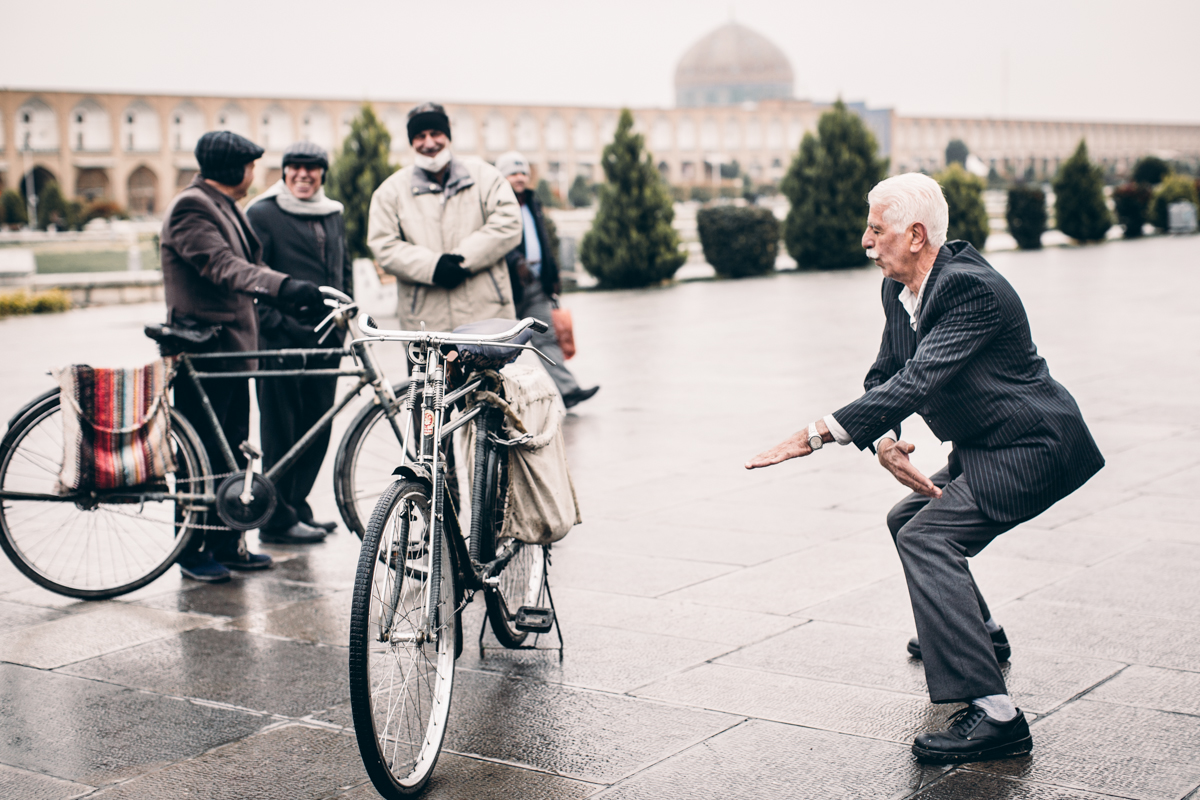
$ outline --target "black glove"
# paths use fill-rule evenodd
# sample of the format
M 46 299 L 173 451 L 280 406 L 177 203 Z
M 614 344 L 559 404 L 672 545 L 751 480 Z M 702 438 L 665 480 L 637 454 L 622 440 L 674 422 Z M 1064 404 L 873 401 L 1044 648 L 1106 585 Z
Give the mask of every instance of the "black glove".
M 447 253 L 440 256 L 435 268 L 432 280 L 435 285 L 448 290 L 454 289 L 466 280 L 472 275 L 471 271 L 461 266 L 465 256 Z
M 281 285 L 278 294 L 278 299 L 294 308 L 296 317 L 304 320 L 318 318 L 324 315 L 325 308 L 323 295 L 316 284 L 289 276 Z

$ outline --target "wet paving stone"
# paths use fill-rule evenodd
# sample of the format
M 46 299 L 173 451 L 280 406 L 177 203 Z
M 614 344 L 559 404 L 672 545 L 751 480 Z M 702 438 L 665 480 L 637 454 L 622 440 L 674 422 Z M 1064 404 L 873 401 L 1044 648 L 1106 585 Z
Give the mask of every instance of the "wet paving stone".
M 439 758 L 432 776 L 421 796 L 422 800 L 530 800 L 572 800 L 589 796 L 601 787 L 595 784 L 583 782 L 541 772 L 483 760 L 464 757 L 443 751 Z M 379 800 L 380 795 L 369 782 L 338 796 L 338 800 Z
M 191 588 L 137 601 L 138 605 L 174 611 L 229 617 L 240 617 L 302 600 L 307 600 L 320 596 L 319 588 L 273 579 L 263 574 L 245 574 L 236 574 L 228 583 L 197 585 Z
M 269 611 L 246 615 L 230 622 L 229 627 L 250 632 L 342 647 L 348 647 L 349 635 L 350 605 L 353 592 L 343 591 L 326 596 L 295 603 Z
M 249 735 L 269 723 L 265 717 L 203 705 L 68 676 L 12 665 L 0 665 L 0 763 L 97 787 L 128 778 L 171 761 L 195 756 L 213 747 Z
M 809 606 L 794 615 L 798 618 L 804 617 L 867 627 L 884 628 L 904 634 L 905 641 L 916 633 L 907 584 L 901 573 L 846 593 L 828 601 Z
M 1200 677 L 1199 673 L 1139 666 L 1130 666 L 1114 678 L 1093 690 L 1087 695 L 1086 699 L 1200 716 Z
M 731 572 L 735 566 L 669 558 L 655 558 L 632 553 L 616 554 L 592 551 L 587 551 L 585 556 L 578 558 L 561 558 L 555 561 L 552 574 L 553 586 L 557 586 L 653 597 L 658 596 Z
M 1099 563 L 1115 555 L 1137 547 L 1141 541 L 1128 535 L 1098 533 L 1093 530 L 1083 530 L 1078 523 L 1070 523 L 1054 529 L 1039 528 L 1036 520 L 1031 524 L 1021 526 L 998 537 L 983 551 L 991 556 L 1089 566 Z
M 1182 797 L 1200 784 L 1200 726 L 1194 716 L 1089 701 L 1085 699 L 1076 702 L 1031 725 L 1034 747 L 1031 757 L 973 765 L 971 769 L 1005 776 L 1131 798 L 1151 800 Z
M 210 618 L 114 603 L 106 603 L 96 607 L 94 611 L 67 616 L 0 635 L 0 660 L 42 668 L 51 669 L 162 638 L 212 623 Z
M 869 800 L 904 797 L 942 774 L 946 768 L 918 765 L 906 746 L 775 723 L 751 720 L 631 777 L 597 796 L 597 800 L 658 800 L 662 798 L 688 798 L 692 800 L 722 800 L 741 797 Z
M 254 735 L 184 762 L 172 765 L 93 795 L 99 800 L 142 800 L 146 798 L 200 797 L 211 800 L 301 800 L 331 797 L 341 790 L 361 785 L 367 778 L 353 737 L 291 724 Z
M 643 702 L 629 698 L 466 670 L 456 672 L 452 712 L 445 745 L 451 751 L 525 765 L 579 780 L 610 783 L 642 767 L 660 761 L 737 723 L 739 718 L 711 712 Z
M 1103 563 L 1030 595 L 1031 600 L 1077 604 L 1093 608 L 1200 622 L 1200 575 L 1194 565 L 1200 558 L 1200 546 L 1167 542 L 1155 542 L 1116 556 Z
M 360 541 L 357 536 L 342 528 L 322 543 L 315 545 L 291 546 L 261 545 L 253 549 L 273 555 L 278 561 L 270 571 L 270 576 L 277 579 L 335 588 L 344 588 L 353 584 L 358 561 Z
M 1025 647 L 1106 660 L 1196 671 L 1200 671 L 1200 649 L 1194 645 L 1200 640 L 1200 623 L 1121 613 L 1078 606 L 1046 603 L 1032 600 L 1022 600 L 1003 607 L 1001 619 L 1010 641 L 1018 641 Z
M 64 616 L 66 612 L 59 610 L 8 602 L 0 601 L 0 631 L 13 631 L 23 627 L 50 621 Z
M 871 529 L 884 529 L 883 519 L 876 515 L 822 509 L 806 510 L 802 516 L 797 513 L 793 494 L 780 488 L 778 501 L 771 503 L 752 501 L 737 502 L 736 496 L 690 503 L 680 508 L 646 516 L 645 522 L 675 525 L 694 530 L 701 529 L 727 533 L 733 531 L 742 533 L 782 536 L 816 544 Z M 722 549 L 735 549 L 740 546 L 737 539 L 726 539 Z
M 978 800 L 982 798 L 993 798 L 1007 800 L 1104 800 L 1111 797 L 1062 787 L 1014 780 L 960 769 L 955 771 L 913 796 L 922 800 Z
M 0 797 L 24 800 L 68 800 L 93 792 L 95 788 L 24 770 L 17 769 L 0 764 Z
M 71 666 L 65 672 L 157 692 L 223 703 L 247 709 L 295 717 L 348 700 L 347 650 L 275 639 L 239 631 L 201 629 Z
M 636 696 L 729 713 L 897 742 L 910 742 L 918 733 L 939 729 L 957 705 L 933 706 L 922 696 L 714 664 L 707 664 L 637 690 Z

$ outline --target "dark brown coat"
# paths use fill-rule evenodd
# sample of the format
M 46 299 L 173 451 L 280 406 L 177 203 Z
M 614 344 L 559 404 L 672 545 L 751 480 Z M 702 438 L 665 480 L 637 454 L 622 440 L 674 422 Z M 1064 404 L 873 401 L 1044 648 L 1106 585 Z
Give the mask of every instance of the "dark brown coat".
M 249 224 L 243 211 L 198 175 L 172 202 L 166 213 L 161 234 L 161 257 L 168 322 L 175 322 L 181 317 L 196 320 L 201 324 L 222 324 L 219 349 L 224 353 L 257 350 L 258 332 L 254 296 L 276 297 L 287 275 L 263 265 L 262 246 Z M 254 361 L 246 361 L 243 368 L 254 369 Z

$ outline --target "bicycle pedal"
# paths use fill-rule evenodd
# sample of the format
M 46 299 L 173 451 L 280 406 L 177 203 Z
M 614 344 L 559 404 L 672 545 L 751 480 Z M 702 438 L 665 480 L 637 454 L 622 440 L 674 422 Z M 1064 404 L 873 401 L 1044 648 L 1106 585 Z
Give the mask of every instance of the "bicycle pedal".
M 514 625 L 517 630 L 536 633 L 548 633 L 554 627 L 554 609 L 527 606 L 523 606 L 517 609 L 514 621 Z

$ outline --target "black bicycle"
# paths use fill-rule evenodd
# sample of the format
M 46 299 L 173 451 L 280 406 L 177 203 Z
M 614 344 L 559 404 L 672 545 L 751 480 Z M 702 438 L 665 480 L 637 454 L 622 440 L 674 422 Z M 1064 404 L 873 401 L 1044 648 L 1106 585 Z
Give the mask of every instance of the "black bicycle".
M 487 621 L 499 642 L 510 649 L 536 647 L 536 637 L 557 628 L 548 581 L 549 546 L 525 543 L 503 532 L 509 441 L 502 426 L 508 409 L 498 368 L 521 348 L 534 349 L 518 337 L 528 329 L 545 330 L 546 324 L 529 317 L 504 332 L 486 335 L 378 330 L 366 316 L 358 324 L 369 340 L 405 342 L 414 366 L 403 409 L 401 430 L 412 428 L 415 458 L 396 467 L 395 480 L 379 499 L 364 536 L 353 595 L 350 634 L 350 685 L 353 717 L 360 753 L 375 788 L 388 799 L 420 793 L 429 779 L 441 751 L 451 703 L 456 659 L 464 647 L 460 612 L 478 590 L 485 594 Z M 442 444 L 467 423 L 474 423 L 469 485 L 458 489 L 470 501 L 456 502 Z M 478 356 L 470 369 L 459 368 L 463 348 Z M 562 637 L 559 629 L 557 650 L 562 657 Z
M 174 380 L 190 381 L 201 398 L 207 418 L 196 423 L 211 425 L 221 446 L 222 469 L 215 471 L 192 423 L 171 408 L 170 443 L 177 469 L 160 483 L 114 489 L 58 493 L 57 482 L 64 456 L 63 419 L 58 388 L 45 392 L 14 415 L 0 444 L 0 546 L 18 569 L 41 586 L 61 594 L 84 599 L 106 599 L 128 593 L 157 579 L 172 565 L 199 528 L 250 530 L 264 523 L 275 506 L 274 483 L 351 402 L 369 385 L 375 396 L 355 417 L 336 451 L 333 490 L 345 524 L 361 537 L 377 500 L 389 484 L 393 468 L 406 460 L 398 415 L 407 379 L 394 388 L 372 354 L 370 341 L 359 335 L 354 300 L 339 291 L 322 287 L 330 311 L 317 330 L 345 324 L 350 335 L 344 347 L 245 352 L 238 358 L 306 358 L 352 355 L 357 365 L 345 368 L 235 371 L 204 371 L 205 363 L 230 357 L 227 353 L 176 355 Z M 357 377 L 355 384 L 265 475 L 239 467 L 209 402 L 200 379 L 260 378 L 333 375 Z M 252 461 L 257 452 L 247 443 L 239 443 Z

